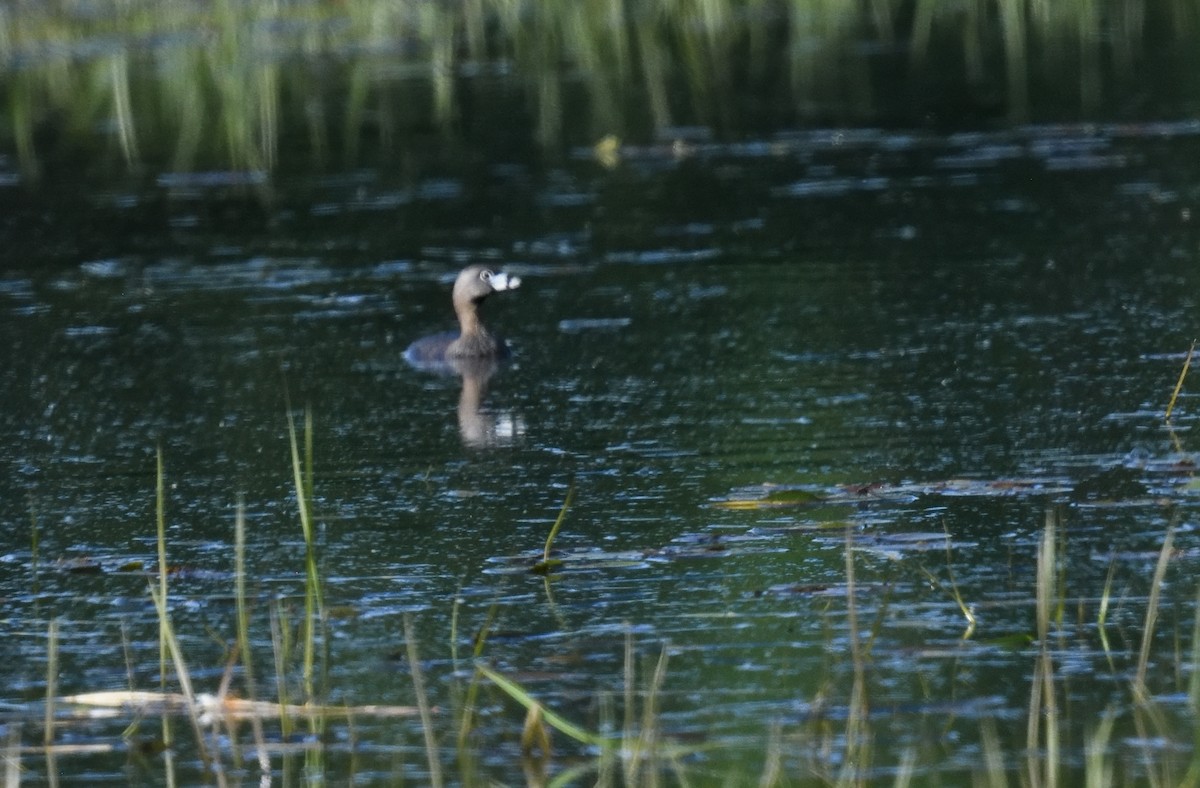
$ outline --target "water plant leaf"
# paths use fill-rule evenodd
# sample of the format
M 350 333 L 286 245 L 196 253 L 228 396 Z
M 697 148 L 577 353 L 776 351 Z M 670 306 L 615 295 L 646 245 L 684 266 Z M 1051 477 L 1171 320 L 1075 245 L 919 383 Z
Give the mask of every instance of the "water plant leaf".
M 540 575 L 548 575 L 552 572 L 560 568 L 564 565 L 564 561 L 557 558 L 548 558 L 534 564 L 529 570 L 530 573 Z
M 733 499 L 714 502 L 714 507 L 735 510 L 748 510 L 792 506 L 799 506 L 824 502 L 825 496 L 810 490 L 791 488 L 780 488 L 768 492 L 764 497 L 752 499 Z
M 553 542 L 559 531 L 565 519 L 566 514 L 570 506 L 573 499 L 575 487 L 573 481 L 568 488 L 565 498 L 555 522 L 552 527 L 545 544 L 543 555 L 543 562 L 548 562 L 550 559 L 550 554 Z
M 621 162 L 621 139 L 615 135 L 609 133 L 594 144 L 592 151 L 595 158 L 605 169 L 613 169 Z
M 1197 342 L 1194 338 L 1186 355 L 1183 366 L 1165 411 L 1164 420 L 1169 423 L 1175 406 L 1182 389 L 1194 355 Z
M 588 745 L 600 747 L 612 746 L 610 741 L 599 735 L 591 733 L 565 719 L 548 709 L 518 684 L 492 669 L 482 662 L 477 662 L 476 669 L 527 710 L 536 706 L 542 719 L 554 729 L 575 740 Z
M 549 757 L 551 751 L 550 736 L 546 726 L 543 722 L 543 707 L 539 705 L 532 705 L 528 708 L 522 732 L 521 741 L 522 752 L 529 756 L 536 751 L 540 752 L 543 758 Z
M 1026 648 L 1034 642 L 1035 638 L 1033 634 L 1029 632 L 1019 632 L 992 638 L 980 641 L 982 645 L 991 646 L 1008 650 L 1017 650 Z

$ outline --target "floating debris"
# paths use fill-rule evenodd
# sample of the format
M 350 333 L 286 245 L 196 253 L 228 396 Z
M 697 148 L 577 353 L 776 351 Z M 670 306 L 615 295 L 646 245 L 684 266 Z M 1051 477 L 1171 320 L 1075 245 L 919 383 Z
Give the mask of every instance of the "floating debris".
M 195 696 L 194 703 L 202 722 L 212 725 L 222 721 L 254 718 L 269 719 L 285 716 L 318 715 L 329 717 L 347 718 L 352 716 L 397 717 L 417 716 L 419 710 L 414 706 L 365 705 L 359 706 L 323 706 L 312 704 L 281 704 L 276 702 L 248 700 L 202 693 Z M 121 690 L 86 693 L 57 698 L 57 704 L 92 707 L 84 716 L 95 718 L 114 717 L 121 713 L 153 714 L 158 713 L 185 713 L 189 708 L 189 700 L 184 694 L 148 691 Z

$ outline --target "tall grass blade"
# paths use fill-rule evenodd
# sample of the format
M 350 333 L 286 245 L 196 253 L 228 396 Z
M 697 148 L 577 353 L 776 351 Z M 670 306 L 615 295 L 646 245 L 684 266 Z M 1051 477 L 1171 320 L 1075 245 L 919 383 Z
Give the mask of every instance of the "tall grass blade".
M 54 729 L 55 699 L 58 695 L 57 684 L 59 668 L 58 663 L 59 650 L 58 643 L 59 623 L 57 619 L 52 619 L 49 623 L 47 634 L 46 703 L 44 713 L 43 744 L 49 753 L 54 737 Z
M 584 744 L 599 747 L 612 746 L 605 737 L 591 733 L 565 719 L 544 706 L 519 685 L 482 663 L 477 663 L 477 669 L 511 698 L 527 710 L 533 706 L 538 706 L 543 719 L 556 730 L 571 738 Z
M 1038 546 L 1036 568 L 1036 623 L 1038 640 L 1044 644 L 1048 642 L 1050 625 L 1052 617 L 1051 611 L 1058 596 L 1056 567 L 1057 563 L 1057 513 L 1052 509 L 1047 509 L 1045 517 L 1045 523 L 1041 539 Z
M 1046 512 L 1044 529 L 1037 549 L 1035 606 L 1038 647 L 1030 698 L 1026 739 L 1028 755 L 1026 766 L 1029 783 L 1034 788 L 1044 786 L 1051 788 L 1057 784 L 1058 766 L 1058 712 L 1054 681 L 1054 666 L 1050 651 L 1049 632 L 1053 609 L 1062 607 L 1055 604 L 1059 597 L 1057 564 L 1058 512 L 1050 507 Z M 1039 763 L 1038 748 L 1045 748 Z
M 1097 629 L 1105 655 L 1111 670 L 1115 669 L 1112 652 L 1107 633 L 1107 616 L 1111 601 L 1113 584 L 1115 577 L 1116 563 L 1115 555 L 1110 561 L 1109 567 L 1101 596 L 1097 620 Z
M 898 765 L 893 783 L 894 788 L 906 788 L 911 785 L 918 755 L 913 748 L 907 748 L 901 757 L 900 765 Z
M 1185 358 L 1184 363 L 1169 401 L 1165 413 L 1164 420 L 1169 422 L 1179 395 L 1181 391 L 1192 360 L 1197 343 L 1197 340 L 1194 339 Z
M 309 498 L 305 472 L 302 463 L 295 423 L 290 402 L 290 395 L 285 395 L 287 400 L 286 409 L 294 487 L 302 530 L 306 545 L 312 545 L 315 540 L 311 519 Z M 306 455 L 311 451 L 311 434 L 305 434 Z M 306 426 L 309 422 L 310 416 L 306 411 Z
M 767 748 L 764 758 L 763 770 L 758 782 L 759 788 L 772 788 L 780 783 L 783 778 L 782 755 L 782 735 L 779 721 L 774 721 L 771 726 L 767 744 Z
M 243 667 L 245 688 L 249 700 L 254 700 L 257 696 L 249 630 L 249 613 L 246 600 L 245 577 L 245 508 L 244 501 L 238 500 L 235 517 L 235 589 L 237 624 L 237 644 Z M 269 756 L 266 750 L 265 738 L 261 718 L 254 714 L 251 718 L 251 725 L 255 743 L 258 763 L 262 774 L 269 779 L 271 768 Z
M 110 75 L 113 111 L 115 123 L 123 154 L 127 163 L 132 164 L 139 159 L 138 144 L 130 91 L 128 53 L 122 52 L 110 58 Z
M 1045 725 L 1045 785 L 1049 788 L 1055 788 L 1059 783 L 1059 775 L 1062 762 L 1061 755 L 1061 719 L 1058 698 L 1054 685 L 1055 669 L 1049 651 L 1043 651 L 1043 677 L 1045 684 L 1044 702 Z
M 1174 534 L 1174 527 L 1170 527 L 1167 531 L 1153 575 L 1142 632 L 1142 641 L 1133 684 L 1135 699 L 1140 702 L 1145 702 L 1149 697 L 1146 685 L 1146 677 L 1154 633 L 1157 621 L 1162 584 L 1172 553 Z
M 627 625 L 623 665 L 624 682 L 623 687 L 623 732 L 622 739 L 625 744 L 624 750 L 629 751 L 633 749 L 633 743 L 637 741 L 635 733 L 635 719 L 636 715 L 635 700 L 635 683 L 636 679 L 635 656 L 632 628 Z M 634 783 L 636 776 L 633 772 L 634 767 L 629 758 L 625 763 L 625 783 L 630 784 Z
M 460 720 L 457 741 L 458 750 L 461 758 L 468 750 L 468 737 L 474 728 L 479 688 L 480 671 L 476 668 L 472 674 L 462 706 L 462 715 Z M 497 606 L 493 605 L 489 610 L 487 618 L 475 637 L 473 647 L 473 657 L 477 663 L 484 649 L 490 629 L 497 615 Z
M 405 613 L 403 624 L 406 648 L 414 690 L 421 719 L 429 771 L 429 784 L 435 788 L 441 788 L 443 781 L 436 737 L 433 727 L 432 712 L 429 704 L 419 660 L 419 656 L 411 616 Z
M 304 620 L 302 680 L 307 702 L 313 702 L 316 696 L 314 675 L 315 671 L 316 633 L 317 626 L 325 620 L 323 602 L 316 551 L 316 536 L 311 513 L 312 451 L 312 412 L 306 409 L 305 426 L 305 459 L 302 463 L 294 419 L 288 396 L 287 417 L 294 487 L 306 550 L 305 616 Z
M 277 701 L 280 706 L 280 721 L 281 735 L 286 739 L 294 733 L 294 727 L 287 709 L 290 704 L 290 695 L 286 678 L 286 666 L 291 648 L 291 644 L 282 601 L 271 608 L 270 621 Z
M 1087 736 L 1085 744 L 1085 788 L 1108 788 L 1113 785 L 1113 763 L 1108 755 L 1115 721 L 1115 717 L 1110 708 L 1102 716 L 1099 726 Z
M 643 701 L 642 718 L 634 762 L 642 764 L 643 776 L 642 784 L 657 784 L 659 745 L 661 738 L 658 722 L 659 695 L 665 682 L 668 657 L 668 649 L 664 644 Z
M 542 706 L 534 705 L 528 708 L 521 736 L 521 747 L 523 755 L 527 758 L 538 755 L 543 762 L 551 755 L 551 745 L 550 736 L 546 726 L 542 720 Z
M 1200 714 L 1200 589 L 1198 589 L 1198 596 L 1195 608 L 1192 637 L 1191 671 L 1188 684 L 1188 690 L 1189 706 L 1193 715 Z M 1195 751 L 1200 755 L 1200 747 Z M 1200 728 L 1196 734 L 1200 737 Z
M 31 573 L 36 590 L 36 587 L 39 565 L 39 528 L 37 515 L 32 496 L 29 496 L 30 527 Z
M 845 733 L 844 761 L 837 780 L 837 785 L 856 785 L 862 782 L 866 773 L 870 756 L 869 704 L 865 673 L 866 669 L 865 656 L 859 634 L 859 625 L 856 595 L 853 531 L 847 526 L 845 541 L 845 560 L 848 638 L 853 672 L 852 688 Z
M 1005 767 L 1005 760 L 996 729 L 995 721 L 990 718 L 984 718 L 981 724 L 981 747 L 983 763 L 983 781 L 976 780 L 976 785 L 985 785 L 989 788 L 1007 788 L 1009 783 Z M 1031 750 L 1029 757 L 1033 757 Z
M 952 595 L 969 625 L 960 639 L 967 640 L 971 638 L 977 625 L 977 620 L 971 608 L 964 600 L 958 587 L 953 569 L 952 542 L 948 530 L 946 530 L 946 549 L 947 569 Z
M 168 571 L 165 536 L 165 480 L 162 444 L 156 447 L 156 501 L 155 508 L 156 534 L 159 586 L 158 593 L 163 602 L 163 609 L 167 607 L 168 593 Z M 166 636 L 166 628 L 162 626 L 160 619 L 159 638 L 160 691 L 166 692 L 167 684 L 169 653 Z M 163 748 L 170 754 L 173 743 L 173 735 L 170 718 L 166 715 L 161 715 Z
M 304 470 L 304 492 L 311 508 L 311 502 L 313 497 L 314 485 L 314 432 L 313 415 L 311 407 L 305 407 L 305 426 L 304 437 L 305 441 Z
M 206 746 L 204 732 L 199 719 L 199 709 L 189 673 L 166 607 L 166 600 L 151 583 L 149 589 L 158 617 L 161 636 L 164 639 L 173 664 L 184 701 L 184 707 L 196 738 L 197 749 L 205 768 L 211 770 L 213 764 Z
M 568 510 L 572 502 L 576 485 L 572 482 L 569 487 L 560 511 L 550 531 L 545 544 L 543 556 L 543 561 L 549 562 L 553 542 L 557 535 L 565 519 Z
M 168 612 L 168 567 L 166 553 L 165 528 L 165 478 L 162 448 L 159 444 L 156 454 L 156 521 L 159 579 L 158 588 L 151 582 L 149 588 L 158 618 L 160 653 L 160 685 L 165 693 L 168 655 L 174 666 L 189 718 L 195 734 L 198 753 L 206 768 L 211 768 L 212 762 L 207 751 L 191 681 Z M 172 741 L 168 715 L 163 715 L 163 745 L 169 750 Z
M 5 770 L 5 788 L 19 788 L 21 780 L 21 723 L 14 722 L 8 726 L 8 739 L 4 750 Z M 48 750 L 47 757 L 50 758 Z

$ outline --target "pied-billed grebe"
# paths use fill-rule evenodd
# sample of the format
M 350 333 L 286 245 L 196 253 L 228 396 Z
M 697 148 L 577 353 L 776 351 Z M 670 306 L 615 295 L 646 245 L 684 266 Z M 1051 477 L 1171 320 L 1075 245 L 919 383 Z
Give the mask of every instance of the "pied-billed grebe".
M 479 312 L 480 304 L 494 292 L 516 289 L 521 283 L 520 278 L 501 272 L 494 272 L 484 265 L 471 265 L 459 273 L 453 288 L 452 300 L 460 326 L 460 332 L 448 332 L 424 337 L 413 342 L 405 352 L 406 361 L 416 366 L 441 367 L 452 365 L 457 361 L 476 359 L 500 359 L 509 356 L 508 346 L 503 340 L 491 334 L 480 321 Z

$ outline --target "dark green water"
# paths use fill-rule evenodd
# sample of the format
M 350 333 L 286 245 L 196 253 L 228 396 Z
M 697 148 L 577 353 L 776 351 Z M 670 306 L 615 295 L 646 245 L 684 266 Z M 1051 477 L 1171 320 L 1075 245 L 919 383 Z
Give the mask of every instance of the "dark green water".
M 1059 520 L 1066 613 L 1054 634 L 1067 769 L 1082 769 L 1084 736 L 1110 707 L 1121 731 L 1109 748 L 1123 780 L 1186 763 L 1194 722 L 1188 702 L 1197 544 L 1190 457 L 1195 401 L 1190 380 L 1177 407 L 1175 445 L 1161 418 L 1196 326 L 1198 126 L 1184 123 L 1152 127 L 1038 127 L 988 135 L 932 137 L 877 132 L 786 135 L 738 146 L 699 146 L 682 158 L 647 149 L 606 171 L 585 155 L 547 171 L 496 165 L 484 175 L 392 184 L 385 173 L 279 177 L 270 195 L 213 177 L 83 188 L 84 213 L 53 205 L 54 184 L 26 198 L 15 187 L 0 292 L 4 542 L 2 600 L 8 718 L 33 740 L 45 685 L 47 621 L 61 621 L 60 692 L 157 686 L 157 625 L 137 561 L 154 562 L 154 449 L 165 453 L 173 614 L 200 689 L 215 691 L 232 635 L 233 505 L 245 499 L 260 687 L 271 673 L 268 610 L 278 596 L 298 617 L 304 552 L 290 478 L 284 397 L 312 409 L 316 513 L 329 622 L 327 700 L 335 704 L 412 703 L 401 617 L 412 614 L 433 702 L 450 710 L 469 663 L 452 664 L 451 615 L 458 598 L 458 655 L 496 606 L 486 658 L 560 713 L 593 729 L 604 725 L 599 698 L 622 693 L 625 634 L 632 630 L 643 680 L 662 649 L 670 655 L 659 720 L 668 738 L 709 747 L 682 760 L 695 780 L 760 776 L 772 729 L 777 729 L 785 768 L 799 781 L 837 773 L 851 687 L 846 550 L 851 544 L 875 750 L 871 773 L 885 782 L 908 754 L 923 782 L 958 784 L 980 769 L 980 725 L 995 721 L 1010 769 L 1022 769 L 1034 661 L 1035 549 L 1049 511 Z M 488 302 L 486 318 L 510 338 L 516 358 L 491 379 L 481 403 L 460 402 L 461 381 L 411 370 L 400 357 L 411 338 L 449 327 L 448 283 L 461 265 L 481 259 L 520 274 L 525 284 Z M 330 781 L 426 777 L 418 723 L 331 723 L 319 765 Z M 1150 671 L 1177 739 L 1145 767 L 1146 738 L 1133 730 L 1129 690 L 1154 562 L 1169 525 L 1178 529 Z M 479 774 L 519 780 L 519 708 L 488 691 L 478 737 Z M 160 762 L 117 754 L 58 757 L 63 774 L 107 782 L 160 780 Z M 716 504 L 756 494 L 767 483 L 831 494 L 826 505 L 738 511 Z M 556 545 L 568 562 L 552 583 L 528 573 L 572 483 L 575 497 Z M 115 742 L 127 720 L 64 727 L 74 742 Z M 1104 655 L 1096 617 L 1111 564 L 1110 659 Z M 968 637 L 951 585 L 979 617 Z M 840 494 L 838 485 L 894 484 L 877 494 Z M 302 756 L 276 756 L 282 780 L 299 772 Z M 185 744 L 179 766 L 185 783 L 201 778 Z M 43 760 L 26 757 L 30 783 L 44 779 Z M 456 724 L 441 721 L 449 760 Z M 31 557 L 31 519 L 37 521 L 38 563 Z M 585 754 L 560 737 L 560 755 Z
M 654 697 L 653 725 L 670 755 L 648 766 L 668 784 L 767 784 L 994 784 L 999 772 L 1030 785 L 1050 759 L 1065 786 L 1099 775 L 1089 742 L 1120 784 L 1192 784 L 1197 723 L 1195 373 L 1184 383 L 1170 430 L 1162 417 L 1197 329 L 1200 169 L 1194 3 L 1127 0 L 1103 5 L 872 3 L 868 5 L 580 4 L 389 4 L 335 3 L 92 6 L 25 7 L 0 16 L 0 679 L 0 746 L 30 784 L 260 784 L 249 725 L 206 733 L 222 775 L 206 772 L 183 715 L 171 715 L 177 748 L 153 755 L 159 715 L 83 719 L 60 705 L 50 758 L 41 750 L 52 622 L 58 622 L 56 694 L 159 687 L 159 624 L 146 586 L 155 565 L 155 453 L 164 455 L 172 618 L 198 692 L 218 691 L 235 637 L 234 516 L 244 501 L 256 698 L 303 700 L 298 654 L 275 666 L 278 643 L 300 638 L 305 558 L 286 419 L 311 414 L 318 555 L 327 615 L 319 640 L 316 703 L 358 709 L 352 722 L 330 717 L 321 736 L 263 723 L 277 784 L 425 784 L 433 781 L 419 721 L 381 717 L 361 707 L 415 703 L 407 645 L 416 647 L 432 704 L 439 760 L 452 784 L 606 784 L 595 750 L 555 733 L 553 758 L 538 766 L 521 759 L 522 708 L 485 681 L 466 748 L 455 747 L 475 636 L 486 625 L 485 662 L 585 729 L 619 735 L 627 721 L 625 643 L 632 643 L 637 709 Z M 448 290 L 458 269 L 478 261 L 521 275 L 523 286 L 486 304 L 486 320 L 510 339 L 515 358 L 485 381 L 436 376 L 403 363 L 409 341 L 453 326 Z M 1053 621 L 1038 640 L 1036 555 L 1048 522 L 1057 536 Z M 529 572 L 569 494 L 552 578 Z M 1153 572 L 1168 533 L 1174 541 L 1155 605 Z M 667 656 L 660 690 L 643 694 L 661 654 Z

